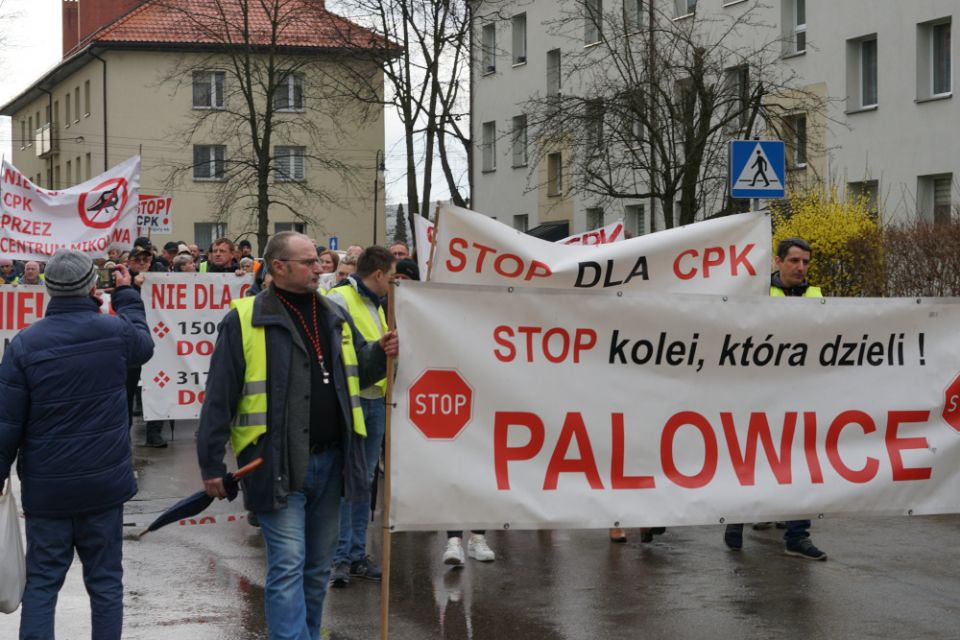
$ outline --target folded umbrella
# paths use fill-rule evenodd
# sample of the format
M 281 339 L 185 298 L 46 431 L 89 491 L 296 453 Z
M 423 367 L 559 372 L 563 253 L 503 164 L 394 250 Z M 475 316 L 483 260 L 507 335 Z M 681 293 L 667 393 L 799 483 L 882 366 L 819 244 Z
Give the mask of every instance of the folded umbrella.
M 205 490 L 201 490 L 179 501 L 168 509 L 157 518 L 146 528 L 136 536 L 141 539 L 146 533 L 156 530 L 166 525 L 198 514 L 205 510 L 212 502 L 214 498 L 208 495 Z M 233 473 L 228 473 L 223 480 L 228 500 L 232 501 L 237 497 L 239 489 L 239 479 L 262 464 L 263 458 L 257 458 Z

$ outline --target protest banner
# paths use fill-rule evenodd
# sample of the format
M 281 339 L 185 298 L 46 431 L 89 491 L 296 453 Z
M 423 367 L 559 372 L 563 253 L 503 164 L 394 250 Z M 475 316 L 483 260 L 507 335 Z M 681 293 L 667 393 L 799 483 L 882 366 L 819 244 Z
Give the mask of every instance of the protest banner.
M 172 197 L 154 195 L 140 194 L 138 203 L 136 223 L 137 227 L 136 236 L 167 235 L 172 234 Z
M 58 191 L 46 190 L 32 183 L 12 165 L 3 161 L 0 182 L 0 254 L 12 259 L 46 261 L 60 248 L 71 248 L 95 258 L 103 257 L 111 245 L 123 250 L 131 249 L 136 228 L 140 172 L 140 156 L 134 156 L 107 171 L 79 185 Z
M 43 317 L 49 298 L 46 293 L 45 287 L 41 285 L 0 285 L 0 358 L 9 343 L 18 332 L 36 322 Z
M 400 366 L 393 396 L 390 526 L 394 529 L 590 528 L 691 525 L 780 520 L 821 515 L 916 515 L 960 512 L 960 299 L 821 299 L 645 294 L 630 292 L 463 286 L 405 282 L 398 284 L 394 300 L 401 340 Z
M 766 295 L 769 287 L 771 230 L 769 216 L 762 213 L 745 213 L 710 220 L 613 243 L 596 246 L 562 245 L 541 240 L 512 229 L 481 214 L 445 204 L 439 211 L 430 281 L 458 284 L 476 284 L 526 286 L 584 290 L 612 288 L 662 292 Z
M 432 249 L 434 224 L 426 218 L 420 215 L 414 215 L 414 238 L 419 272 L 421 276 L 421 280 L 426 280 L 428 276 L 430 255 Z
M 146 273 L 141 292 L 146 310 L 147 323 L 153 335 L 155 348 L 153 357 L 141 370 L 144 420 L 177 419 L 194 419 L 198 417 L 203 399 L 209 363 L 217 337 L 219 323 L 229 310 L 231 301 L 244 295 L 253 282 L 253 276 L 216 273 Z

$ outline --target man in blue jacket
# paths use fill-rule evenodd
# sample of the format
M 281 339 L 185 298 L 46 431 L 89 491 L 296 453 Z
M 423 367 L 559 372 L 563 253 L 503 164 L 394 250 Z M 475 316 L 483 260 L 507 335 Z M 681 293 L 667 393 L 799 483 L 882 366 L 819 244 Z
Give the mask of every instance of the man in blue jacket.
M 153 345 L 140 296 L 130 285 L 130 273 L 120 264 L 115 273 L 117 286 L 111 300 L 117 316 L 101 315 L 96 294 L 96 270 L 92 260 L 78 251 L 58 250 L 47 264 L 45 284 L 50 301 L 44 318 L 16 335 L 4 352 L 0 372 L 0 488 L 7 479 L 15 456 L 22 489 L 22 504 L 26 519 L 27 552 L 26 557 L 27 581 L 22 603 L 20 639 L 53 639 L 56 600 L 76 551 L 83 565 L 84 581 L 91 600 L 92 638 L 120 640 L 123 612 L 122 559 L 123 505 L 137 490 L 133 472 L 124 382 L 128 367 L 139 367 L 152 357 Z

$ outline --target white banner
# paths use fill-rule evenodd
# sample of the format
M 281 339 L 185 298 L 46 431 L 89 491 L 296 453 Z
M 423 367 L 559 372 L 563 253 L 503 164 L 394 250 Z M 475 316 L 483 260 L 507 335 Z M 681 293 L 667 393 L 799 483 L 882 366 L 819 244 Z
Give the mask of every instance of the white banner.
M 137 228 L 137 236 L 164 235 L 172 234 L 172 197 L 164 196 L 140 194 L 138 204 L 136 224 Z
M 771 232 L 769 216 L 761 213 L 739 214 L 706 221 L 600 246 L 562 245 L 541 240 L 512 229 L 483 215 L 447 204 L 441 207 L 436 232 L 436 244 L 431 280 L 444 283 L 531 286 L 568 289 L 622 288 L 647 291 L 726 294 L 768 294 L 771 256 Z
M 104 257 L 109 247 L 114 246 L 124 250 L 131 249 L 136 228 L 140 173 L 140 156 L 134 156 L 108 171 L 74 187 L 59 191 L 50 191 L 33 184 L 13 166 L 3 161 L 0 182 L 0 255 L 13 259 L 47 261 L 59 248 L 71 248 L 85 253 L 93 258 Z
M 36 322 L 43 317 L 49 299 L 44 286 L 40 285 L 0 285 L 0 358 L 9 343 L 18 332 Z
M 960 511 L 960 299 L 821 299 L 672 295 L 403 283 L 396 288 L 397 324 L 403 334 L 392 416 L 392 526 L 398 529 L 589 528 L 692 525 L 781 520 L 825 514 L 930 514 Z
M 431 248 L 433 237 L 434 225 L 426 218 L 418 214 L 413 216 L 414 220 L 414 237 L 419 271 L 421 280 L 427 280 L 429 271 L 429 264 Z
M 144 420 L 175 419 L 194 419 L 199 416 L 210 358 L 216 341 L 219 323 L 229 310 L 230 300 L 243 296 L 254 280 L 252 275 L 237 276 L 233 274 L 195 273 L 146 273 L 141 292 L 146 310 L 147 323 L 152 332 L 155 346 L 153 358 L 141 369 Z

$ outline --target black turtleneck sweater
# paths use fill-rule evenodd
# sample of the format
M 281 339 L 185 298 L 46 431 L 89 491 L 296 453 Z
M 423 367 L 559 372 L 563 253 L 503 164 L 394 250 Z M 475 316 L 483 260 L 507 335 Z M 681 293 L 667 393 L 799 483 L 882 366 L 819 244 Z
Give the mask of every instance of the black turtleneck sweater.
M 323 374 L 310 336 L 297 315 L 284 305 L 290 319 L 300 336 L 306 349 L 311 363 L 310 372 L 310 447 L 331 445 L 340 441 L 344 425 L 334 382 L 328 320 L 323 313 L 315 294 L 298 294 L 274 287 L 276 294 L 293 305 L 298 311 L 313 334 L 313 306 L 317 306 L 316 318 L 319 325 L 320 343 L 324 359 L 324 365 L 329 374 L 329 384 L 323 384 Z

